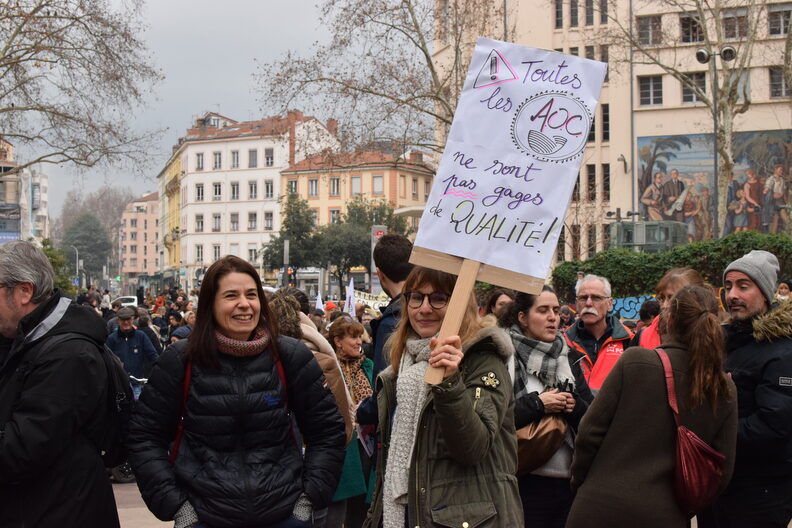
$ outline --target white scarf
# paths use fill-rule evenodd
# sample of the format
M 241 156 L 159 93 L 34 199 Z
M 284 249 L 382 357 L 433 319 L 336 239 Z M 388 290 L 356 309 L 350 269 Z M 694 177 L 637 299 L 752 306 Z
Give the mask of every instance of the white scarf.
M 429 393 L 429 387 L 423 379 L 428 367 L 428 360 L 430 356 L 429 342 L 430 338 L 420 339 L 414 338 L 407 341 L 405 352 L 402 356 L 396 383 L 396 398 L 397 404 L 394 417 L 383 483 L 383 528 L 403 528 L 405 521 L 405 510 L 408 499 L 409 473 L 420 415 Z

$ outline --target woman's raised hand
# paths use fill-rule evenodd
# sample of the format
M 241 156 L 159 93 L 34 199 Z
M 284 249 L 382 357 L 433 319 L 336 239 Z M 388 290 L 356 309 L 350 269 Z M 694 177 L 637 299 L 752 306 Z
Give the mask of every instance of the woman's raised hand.
M 445 377 L 449 377 L 458 371 L 458 367 L 464 355 L 462 351 L 461 340 L 459 336 L 447 336 L 442 342 L 438 342 L 438 338 L 432 338 L 430 342 L 431 353 L 429 364 L 433 367 L 445 369 Z

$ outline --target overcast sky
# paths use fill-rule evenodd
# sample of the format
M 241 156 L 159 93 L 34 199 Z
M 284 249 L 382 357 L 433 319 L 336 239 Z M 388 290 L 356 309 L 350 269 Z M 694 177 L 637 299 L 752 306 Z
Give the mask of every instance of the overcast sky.
M 128 187 L 138 195 L 157 189 L 156 175 L 163 167 L 177 139 L 184 134 L 194 117 L 206 111 L 216 111 L 240 121 L 260 118 L 264 115 L 253 86 L 256 69 L 255 59 L 262 63 L 279 57 L 290 49 L 303 53 L 309 52 L 314 41 L 326 38 L 326 32 L 319 26 L 317 0 L 148 0 L 144 13 L 149 27 L 145 37 L 155 62 L 166 78 L 149 99 L 149 108 L 132 118 L 140 129 L 167 128 L 157 152 L 152 153 L 148 178 L 131 180 L 129 175 L 119 171 L 93 170 L 79 176 L 73 169 L 46 166 L 45 170 L 49 175 L 49 215 L 54 218 L 60 215 L 66 193 L 75 187 L 90 192 L 106 183 Z

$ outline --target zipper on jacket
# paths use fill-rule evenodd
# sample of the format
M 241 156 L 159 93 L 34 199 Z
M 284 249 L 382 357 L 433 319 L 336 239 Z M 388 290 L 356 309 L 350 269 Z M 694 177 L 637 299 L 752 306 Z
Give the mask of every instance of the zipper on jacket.
M 473 411 L 477 410 L 476 409 L 477 404 L 480 399 L 481 395 L 481 387 L 476 387 L 474 401 L 473 407 Z

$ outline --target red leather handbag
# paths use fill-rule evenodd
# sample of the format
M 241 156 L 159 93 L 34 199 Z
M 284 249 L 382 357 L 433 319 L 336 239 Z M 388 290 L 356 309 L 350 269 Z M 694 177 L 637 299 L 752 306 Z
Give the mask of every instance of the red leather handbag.
M 669 358 L 663 349 L 657 348 L 656 351 L 664 367 L 669 406 L 672 410 L 677 428 L 675 484 L 674 489 L 676 500 L 681 509 L 690 514 L 700 511 L 713 501 L 723 478 L 723 467 L 725 456 L 711 447 L 691 430 L 679 423 L 678 408 L 673 374 Z

